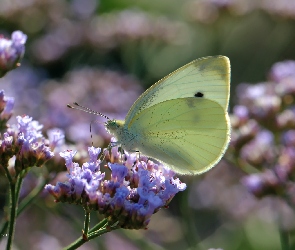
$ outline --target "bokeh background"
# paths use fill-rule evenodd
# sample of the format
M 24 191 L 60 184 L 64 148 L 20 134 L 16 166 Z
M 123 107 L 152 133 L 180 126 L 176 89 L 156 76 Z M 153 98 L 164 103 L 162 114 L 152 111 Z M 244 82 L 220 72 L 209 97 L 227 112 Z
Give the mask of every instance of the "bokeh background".
M 15 30 L 20 30 L 28 35 L 25 56 L 20 67 L 0 79 L 0 88 L 5 90 L 6 95 L 15 97 L 15 115 L 27 114 L 44 125 L 44 134 L 49 129 L 57 127 L 65 130 L 67 142 L 77 148 L 84 148 L 93 142 L 95 146 L 105 147 L 110 139 L 102 124 L 104 120 L 85 113 L 68 109 L 65 105 L 74 101 L 116 119 L 123 119 L 131 105 L 142 92 L 158 80 L 179 67 L 197 58 L 212 55 L 224 55 L 230 58 L 232 70 L 231 97 L 231 109 L 239 101 L 235 92 L 236 86 L 241 83 L 255 84 L 268 81 L 271 67 L 277 62 L 295 59 L 295 2 L 291 0 L 165 0 L 158 1 L 142 0 L 133 1 L 128 0 L 0 0 L 0 33 L 8 37 Z M 197 177 L 179 176 L 188 186 L 186 191 L 176 195 L 168 208 L 154 215 L 147 230 L 116 230 L 84 245 L 79 249 L 185 249 L 268 250 L 282 249 L 282 230 L 289 232 L 290 244 L 295 227 L 294 209 L 278 197 L 267 196 L 259 199 L 250 194 L 240 181 L 246 174 L 237 165 L 227 162 L 226 158 L 209 172 Z M 83 220 L 83 209 L 74 205 L 54 203 L 53 198 L 43 193 L 18 219 L 16 228 L 15 249 L 60 249 L 80 236 Z M 36 169 L 26 178 L 24 194 L 35 185 L 36 175 L 44 170 Z M 1 217 L 5 216 L 3 210 L 7 189 L 5 179 L 1 180 L 0 187 Z M 65 171 L 62 160 L 57 158 L 54 164 L 60 161 L 58 172 Z M 93 223 L 99 220 L 99 215 L 92 213 Z M 95 120 L 92 124 L 92 139 L 89 130 L 89 123 Z

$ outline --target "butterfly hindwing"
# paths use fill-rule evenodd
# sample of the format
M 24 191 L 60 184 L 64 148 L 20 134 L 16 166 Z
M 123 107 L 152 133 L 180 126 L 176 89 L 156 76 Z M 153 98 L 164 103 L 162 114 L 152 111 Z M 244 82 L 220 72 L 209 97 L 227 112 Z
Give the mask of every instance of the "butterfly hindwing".
M 229 140 L 229 123 L 228 116 L 221 105 L 217 102 L 204 98 L 182 98 L 161 102 L 142 111 L 133 118 L 127 128 L 138 136 L 137 140 L 139 141 L 137 150 L 146 155 L 159 160 L 165 163 L 177 172 L 184 174 L 198 174 L 206 171 L 216 164 L 224 153 Z

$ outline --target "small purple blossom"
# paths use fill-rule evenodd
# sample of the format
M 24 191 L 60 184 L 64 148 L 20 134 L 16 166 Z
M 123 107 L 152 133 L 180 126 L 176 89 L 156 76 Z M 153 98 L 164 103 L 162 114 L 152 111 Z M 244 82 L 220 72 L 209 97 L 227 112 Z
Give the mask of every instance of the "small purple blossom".
M 286 78 L 290 77 L 295 78 L 295 61 L 289 60 L 281 62 L 279 62 L 274 64 L 271 69 L 270 74 L 271 81 L 272 80 L 276 82 L 280 82 Z
M 25 44 L 27 39 L 27 35 L 20 31 L 14 31 L 11 36 L 11 39 L 3 38 L 5 37 L 0 37 L 0 77 L 4 76 L 7 72 L 17 67 L 25 52 Z
M 53 157 L 54 155 L 50 148 L 46 139 L 42 136 L 41 130 L 43 126 L 38 123 L 28 116 L 17 116 L 17 125 L 12 126 L 8 128 L 6 132 L 2 133 L 0 139 L 0 150 L 1 156 L 0 165 L 8 167 L 8 162 L 11 157 L 15 156 L 15 163 L 14 168 L 17 174 L 24 169 L 31 167 L 36 166 L 40 167 L 47 161 Z
M 76 153 L 76 151 L 68 150 L 63 152 L 62 153 L 61 151 L 60 156 L 65 159 L 66 165 L 67 168 L 69 172 L 72 170 L 74 163 L 72 162 L 73 158 Z
M 0 126 L 0 130 L 5 129 L 7 121 L 10 119 L 13 113 L 14 102 L 14 98 L 5 96 L 4 90 L 0 90 Z
M 0 119 L 3 120 L 9 120 L 12 115 L 12 113 L 14 106 L 14 98 L 12 97 L 7 97 L 6 100 L 6 105 L 2 113 L 1 112 L 1 117 Z
M 76 152 L 70 151 L 65 151 L 59 154 L 65 159 L 68 172 L 68 181 L 64 183 L 58 183 L 54 186 L 49 184 L 45 188 L 49 193 L 55 197 L 56 201 L 75 203 L 93 210 L 97 210 L 107 218 L 111 224 L 116 224 L 123 228 L 138 229 L 145 228 L 148 224 L 152 215 L 160 209 L 168 204 L 177 192 L 185 190 L 186 184 L 174 178 L 174 172 L 162 166 L 152 162 L 143 157 L 138 160 L 131 166 L 126 167 L 126 163 L 134 162 L 134 155 L 127 154 L 122 158 L 127 158 L 123 163 L 115 162 L 109 162 L 108 165 L 111 172 L 111 176 L 109 180 L 105 179 L 105 174 L 100 171 L 100 160 L 96 160 L 101 150 L 99 148 L 89 147 L 88 150 L 90 157 L 89 162 L 85 162 L 80 168 L 77 163 L 72 161 Z M 109 159 L 121 159 L 122 155 L 118 151 L 118 147 L 112 148 L 115 158 L 105 150 Z
M 249 116 L 249 112 L 247 108 L 248 107 L 246 107 L 242 105 L 236 105 L 233 110 L 233 112 L 239 119 L 239 120 L 243 121 L 247 120 Z
M 122 183 L 125 178 L 127 174 L 128 169 L 124 166 L 123 168 L 121 164 L 115 163 L 113 164 L 109 163 L 109 167 L 112 172 L 112 179 L 115 183 L 116 182 Z
M 14 42 L 15 46 L 20 46 L 25 44 L 27 39 L 27 34 L 26 36 L 23 32 L 19 31 L 14 31 L 11 36 L 12 39 L 10 39 Z
M 50 144 L 50 148 L 54 148 L 61 147 L 63 145 L 64 145 L 65 140 L 65 136 L 63 131 L 59 129 L 55 128 L 53 129 L 49 129 L 47 132 L 48 137 Z

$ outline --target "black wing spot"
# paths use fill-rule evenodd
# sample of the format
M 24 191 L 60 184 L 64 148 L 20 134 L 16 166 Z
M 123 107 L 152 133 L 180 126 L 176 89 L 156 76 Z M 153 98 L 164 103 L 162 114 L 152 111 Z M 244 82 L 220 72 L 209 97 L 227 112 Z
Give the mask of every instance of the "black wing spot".
M 205 95 L 203 93 L 199 92 L 198 92 L 193 96 L 196 97 L 203 97 Z

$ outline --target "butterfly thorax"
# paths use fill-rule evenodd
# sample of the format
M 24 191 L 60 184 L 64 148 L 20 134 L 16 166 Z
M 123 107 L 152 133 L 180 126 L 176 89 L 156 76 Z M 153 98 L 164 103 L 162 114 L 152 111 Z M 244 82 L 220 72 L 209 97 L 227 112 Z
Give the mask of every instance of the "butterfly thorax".
M 108 132 L 116 137 L 117 141 L 117 144 L 120 145 L 126 150 L 130 152 L 135 151 L 137 150 L 136 145 L 135 147 L 137 141 L 136 138 L 137 136 L 129 131 L 124 121 L 120 120 L 110 120 L 105 123 L 105 126 Z

